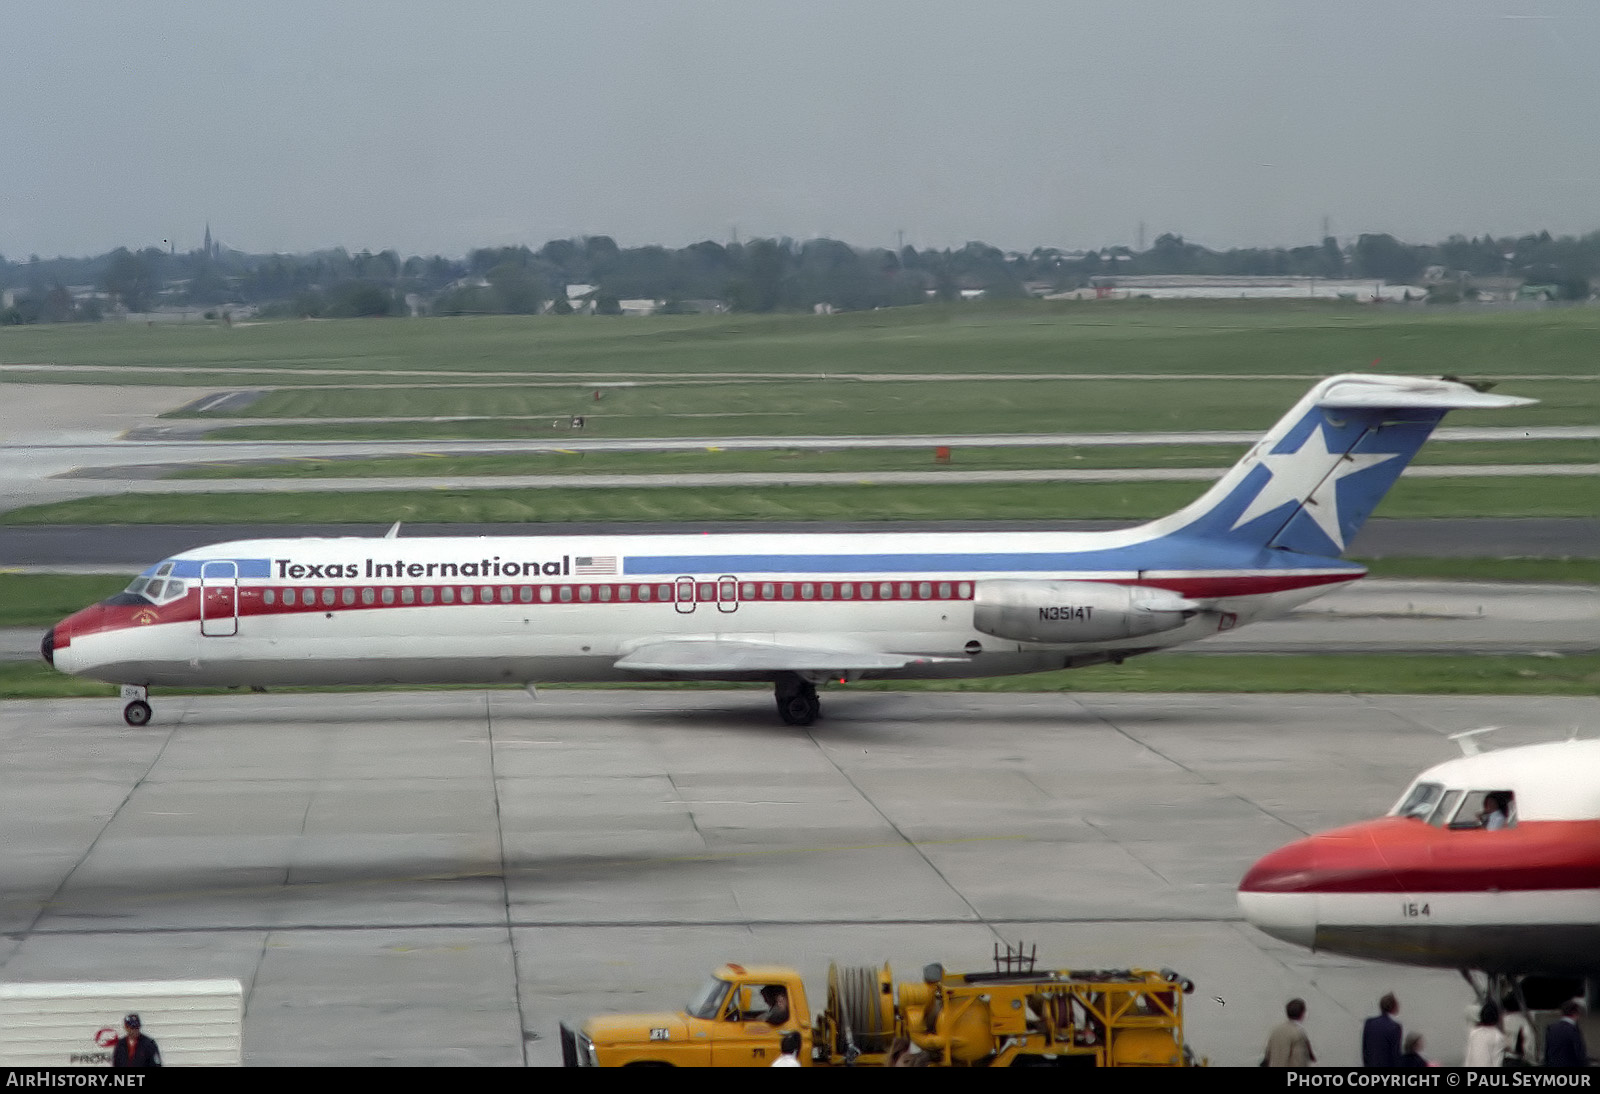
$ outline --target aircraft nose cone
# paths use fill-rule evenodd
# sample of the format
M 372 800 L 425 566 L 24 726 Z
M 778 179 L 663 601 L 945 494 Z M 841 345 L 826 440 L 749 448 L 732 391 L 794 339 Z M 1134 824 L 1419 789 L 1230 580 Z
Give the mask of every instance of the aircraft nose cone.
M 1316 843 L 1307 838 L 1266 855 L 1252 867 L 1241 882 L 1237 896 L 1240 912 L 1252 925 L 1272 936 L 1299 946 L 1314 948 L 1317 927 L 1317 907 L 1319 895 L 1312 886 L 1315 878 L 1314 863 Z
M 1286 942 L 1309 949 L 1315 947 L 1317 924 L 1316 904 L 1318 897 L 1311 893 L 1271 893 L 1249 892 L 1241 890 L 1236 896 L 1242 914 L 1251 925 L 1267 934 Z
M 55 635 L 55 628 L 46 631 L 42 639 L 40 648 L 42 657 L 45 662 L 53 667 L 54 663 Z

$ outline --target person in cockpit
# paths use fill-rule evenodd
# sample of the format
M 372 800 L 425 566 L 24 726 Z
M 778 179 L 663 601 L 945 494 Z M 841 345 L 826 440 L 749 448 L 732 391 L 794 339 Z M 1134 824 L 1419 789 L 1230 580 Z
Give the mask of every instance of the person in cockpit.
M 1478 814 L 1478 818 L 1484 830 L 1495 831 L 1506 828 L 1508 824 L 1508 795 L 1497 792 L 1491 792 L 1484 797 L 1484 810 Z

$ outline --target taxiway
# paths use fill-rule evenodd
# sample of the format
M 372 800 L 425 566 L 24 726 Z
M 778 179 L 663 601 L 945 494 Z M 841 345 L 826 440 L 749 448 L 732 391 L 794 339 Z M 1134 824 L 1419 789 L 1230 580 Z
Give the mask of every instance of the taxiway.
M 1469 992 L 1455 975 L 1307 955 L 1244 926 L 1233 903 L 1236 880 L 1256 857 L 1298 835 L 1386 810 L 1414 772 L 1455 752 L 1447 734 L 1491 724 L 1511 726 L 1508 744 L 1550 738 L 1596 722 L 1594 698 L 903 694 L 829 691 L 824 720 L 806 730 L 776 726 L 762 691 L 516 692 L 466 690 L 325 695 L 158 696 L 158 722 L 138 731 L 122 724 L 114 700 L 9 701 L 0 706 L 0 932 L 0 979 L 238 977 L 246 987 L 245 1054 L 247 1064 L 555 1064 L 557 1020 L 602 1011 L 672 1008 L 721 960 L 789 962 L 821 986 L 829 963 L 891 962 L 906 977 L 929 961 L 982 968 L 996 940 L 1038 942 L 1041 959 L 1066 966 L 1171 966 L 1195 980 L 1188 1037 L 1215 1064 L 1254 1065 L 1287 997 L 1307 999 L 1309 1036 L 1323 1064 L 1357 1064 L 1360 1024 L 1384 990 L 1399 994 L 1405 1026 L 1423 1031 L 1435 1057 L 1459 1061 Z

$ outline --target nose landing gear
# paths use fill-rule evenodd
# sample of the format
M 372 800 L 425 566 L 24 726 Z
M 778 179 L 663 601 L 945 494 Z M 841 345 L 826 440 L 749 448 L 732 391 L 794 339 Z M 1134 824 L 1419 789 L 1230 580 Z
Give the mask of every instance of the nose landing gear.
M 775 681 L 775 696 L 778 713 L 785 724 L 799 726 L 812 725 L 820 715 L 820 700 L 813 684 L 794 673 L 785 673 Z
M 147 700 L 149 691 L 145 686 L 123 685 L 121 695 L 123 699 L 130 700 L 124 707 L 123 716 L 126 723 L 134 727 L 141 727 L 148 724 L 152 717 L 152 709 Z

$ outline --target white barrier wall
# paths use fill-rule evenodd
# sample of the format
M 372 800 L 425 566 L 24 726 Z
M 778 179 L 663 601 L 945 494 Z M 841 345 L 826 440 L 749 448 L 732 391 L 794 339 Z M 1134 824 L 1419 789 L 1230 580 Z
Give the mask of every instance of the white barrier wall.
M 122 1020 L 129 1013 L 139 1013 L 143 1031 L 157 1043 L 165 1066 L 242 1066 L 242 987 L 238 980 L 189 980 L 183 981 L 44 983 L 0 983 L 0 1065 L 62 1067 L 109 1066 L 114 1041 L 123 1035 Z

